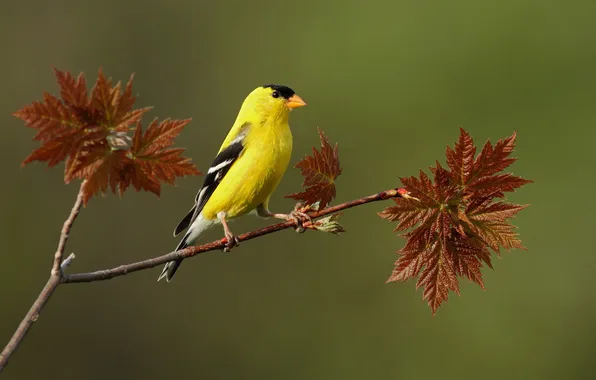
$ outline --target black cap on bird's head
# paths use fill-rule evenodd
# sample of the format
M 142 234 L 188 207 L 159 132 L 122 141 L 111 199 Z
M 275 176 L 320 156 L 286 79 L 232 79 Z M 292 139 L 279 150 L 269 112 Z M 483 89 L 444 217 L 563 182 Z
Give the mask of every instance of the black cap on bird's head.
M 282 98 L 286 99 L 287 103 L 287 107 L 291 109 L 301 107 L 306 105 L 305 101 L 297 95 L 295 93 L 291 88 L 281 85 L 269 84 L 261 86 L 264 88 L 271 88 L 273 91 L 272 97 L 276 98 L 281 96 Z
M 278 92 L 283 98 L 288 99 L 295 94 L 294 90 L 286 86 L 281 85 L 269 84 L 268 85 L 264 85 L 261 87 L 266 88 L 270 88 L 273 90 Z

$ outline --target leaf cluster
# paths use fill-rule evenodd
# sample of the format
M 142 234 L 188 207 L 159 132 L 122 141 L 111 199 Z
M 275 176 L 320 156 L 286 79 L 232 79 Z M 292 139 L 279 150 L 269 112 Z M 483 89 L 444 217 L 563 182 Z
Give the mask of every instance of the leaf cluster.
M 336 195 L 336 188 L 335 181 L 342 171 L 339 161 L 338 145 L 331 146 L 328 139 L 320 128 L 318 130 L 321 146 L 320 151 L 313 147 L 311 156 L 306 156 L 293 167 L 301 169 L 301 174 L 304 178 L 303 185 L 305 188 L 302 192 L 289 194 L 285 198 L 291 198 L 302 202 L 307 205 L 312 205 L 317 204 L 317 209 L 322 209 L 326 207 Z
M 459 278 L 465 277 L 484 288 L 481 268 L 485 265 L 492 268 L 491 255 L 503 249 L 524 248 L 510 219 L 527 206 L 508 202 L 504 195 L 532 181 L 504 172 L 516 159 L 511 156 L 515 145 L 516 133 L 492 145 L 489 140 L 478 154 L 472 137 L 461 128 L 459 140 L 446 150 L 446 169 L 438 162 L 430 168 L 431 176 L 422 171 L 416 176 L 400 178 L 404 187 L 380 193 L 334 207 L 337 211 L 372 201 L 393 198 L 395 204 L 379 213 L 380 217 L 397 223 L 396 230 L 408 241 L 398 252 L 399 256 L 388 282 L 405 280 L 418 277 L 417 287 L 424 287 L 423 295 L 433 312 L 447 299 L 450 291 L 459 293 Z M 80 73 L 76 78 L 66 71 L 54 70 L 60 90 L 60 97 L 44 93 L 43 100 L 34 102 L 13 114 L 37 131 L 34 137 L 41 144 L 23 161 L 23 165 L 36 161 L 46 162 L 50 168 L 65 160 L 64 180 L 66 184 L 75 179 L 83 179 L 83 200 L 85 204 L 95 194 L 109 191 L 121 195 L 131 187 L 160 195 L 162 183 L 173 184 L 178 177 L 200 174 L 189 158 L 183 156 L 184 149 L 173 147 L 174 141 L 190 120 L 153 120 L 145 130 L 141 124 L 141 118 L 150 108 L 133 108 L 136 100 L 132 90 L 133 75 L 122 89 L 122 82 L 113 83 L 100 70 L 94 86 L 88 91 L 84 76 Z M 295 165 L 303 175 L 303 191 L 285 196 L 301 202 L 296 208 L 301 212 L 324 210 L 336 196 L 336 180 L 342 172 L 339 160 L 338 145 L 333 146 L 319 128 L 320 149 L 312 147 L 312 155 L 306 156 Z M 335 234 L 345 231 L 338 221 L 339 213 L 310 223 L 310 228 Z
M 527 206 L 509 202 L 504 198 L 505 194 L 533 181 L 502 172 L 517 160 L 511 156 L 515 145 L 516 134 L 500 141 L 493 145 L 488 140 L 478 155 L 472 137 L 461 128 L 459 140 L 453 148 L 447 146 L 446 153 L 447 168 L 443 168 L 438 162 L 431 168 L 432 178 L 421 170 L 418 177 L 400 178 L 409 196 L 394 198 L 395 205 L 387 208 L 378 214 L 383 218 L 397 223 L 396 230 L 406 238 L 407 244 L 398 252 L 399 256 L 388 282 L 405 280 L 418 277 L 417 287 L 424 287 L 423 295 L 433 312 L 448 298 L 449 290 L 459 294 L 459 277 L 466 277 L 484 288 L 481 268 L 486 265 L 492 268 L 491 251 L 499 254 L 501 249 L 524 248 L 513 226 L 509 220 Z
M 131 185 L 138 191 L 145 190 L 159 195 L 162 181 L 172 185 L 177 177 L 200 174 L 190 159 L 182 156 L 184 149 L 172 147 L 174 140 L 190 120 L 153 120 L 144 132 L 140 120 L 150 107 L 134 109 L 135 97 L 132 89 L 133 75 L 122 90 L 121 81 L 113 85 L 111 79 L 106 78 L 100 68 L 95 85 L 89 93 L 83 73 L 75 77 L 67 72 L 55 70 L 56 79 L 60 89 L 60 98 L 45 92 L 42 101 L 36 101 L 13 114 L 23 120 L 27 126 L 37 130 L 34 139 L 42 144 L 23 160 L 23 165 L 36 161 L 46 162 L 50 168 L 65 160 L 64 180 L 67 184 L 74 179 L 85 179 L 84 192 L 84 203 L 99 192 L 105 193 L 109 189 L 121 196 Z

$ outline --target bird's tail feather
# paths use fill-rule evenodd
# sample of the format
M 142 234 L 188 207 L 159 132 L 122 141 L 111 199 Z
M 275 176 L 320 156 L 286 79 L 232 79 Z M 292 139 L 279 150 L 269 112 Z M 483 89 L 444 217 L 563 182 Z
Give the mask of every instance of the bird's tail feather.
M 204 219 L 202 215 L 199 215 L 188 230 L 177 246 L 176 251 L 181 250 L 189 246 L 194 244 L 201 234 L 213 224 L 212 221 Z M 170 282 L 178 269 L 182 262 L 182 259 L 177 260 L 166 263 L 157 281 L 166 278 L 166 282 Z
M 182 259 L 178 259 L 180 260 L 171 261 L 165 264 L 164 268 L 159 276 L 157 281 L 159 281 L 165 277 L 167 282 L 170 282 L 182 262 Z M 187 247 L 187 242 L 190 232 L 190 231 L 185 234 L 183 238 L 177 246 L 176 251 L 183 249 Z

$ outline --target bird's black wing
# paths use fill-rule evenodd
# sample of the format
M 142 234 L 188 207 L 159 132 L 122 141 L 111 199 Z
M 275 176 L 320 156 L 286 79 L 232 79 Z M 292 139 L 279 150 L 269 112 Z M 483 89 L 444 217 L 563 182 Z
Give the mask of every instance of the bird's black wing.
M 244 138 L 247 133 L 241 133 L 237 138 L 233 140 L 231 144 L 219 153 L 216 157 L 208 171 L 203 184 L 195 199 L 195 204 L 192 208 L 177 226 L 174 232 L 174 237 L 193 223 L 219 184 L 236 160 L 242 155 L 244 148 Z

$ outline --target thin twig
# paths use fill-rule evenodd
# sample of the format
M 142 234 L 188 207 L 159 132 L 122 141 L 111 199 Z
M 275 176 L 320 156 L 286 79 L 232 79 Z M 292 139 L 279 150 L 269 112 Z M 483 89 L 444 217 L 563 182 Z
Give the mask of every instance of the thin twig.
M 76 257 L 77 256 L 73 253 L 72 253 L 64 260 L 60 266 L 60 269 L 62 273 L 62 276 L 65 274 L 63 273 L 65 270 L 72 262 Z
M 0 354 L 0 373 L 6 365 L 10 357 L 17 348 L 33 324 L 38 318 L 41 311 L 57 287 L 61 283 L 63 275 L 62 270 L 68 266 L 74 258 L 74 254 L 71 254 L 62 264 L 62 258 L 70 230 L 79 212 L 82 205 L 83 195 L 83 187 L 86 181 L 83 181 L 72 209 L 62 228 L 57 250 L 54 256 L 54 261 L 48 281 L 13 335 L 9 342 Z
M 198 246 L 185 248 L 185 249 L 142 261 L 118 266 L 114 268 L 85 273 L 65 274 L 62 279 L 62 283 L 70 283 L 91 282 L 105 280 L 124 275 L 130 273 L 155 267 L 170 261 L 182 258 L 189 258 L 204 252 L 211 251 L 224 248 L 226 244 L 225 238 L 216 241 Z M 384 200 L 394 197 L 399 196 L 397 189 L 392 189 L 327 208 L 317 212 L 308 213 L 312 219 L 320 217 L 353 207 L 372 202 Z M 289 228 L 296 227 L 296 222 L 292 221 L 288 221 L 266 227 L 237 236 L 239 241 L 244 241 L 248 240 Z M 307 223 L 303 226 L 308 227 L 310 223 Z
M 38 317 L 40 312 L 57 287 L 62 283 L 72 283 L 89 282 L 105 280 L 124 275 L 133 272 L 151 268 L 179 258 L 189 258 L 204 252 L 225 248 L 226 239 L 221 239 L 201 246 L 191 247 L 150 259 L 94 272 L 73 274 L 64 274 L 63 270 L 71 263 L 76 255 L 72 254 L 62 262 L 62 258 L 65 246 L 71 227 L 79 212 L 82 204 L 82 195 L 83 183 L 69 217 L 65 222 L 62 231 L 50 277 L 46 285 L 19 326 L 8 344 L 0 355 L 0 373 L 5 366 L 10 356 L 16 349 Z M 343 210 L 364 204 L 400 196 L 398 189 L 392 189 L 307 214 L 314 219 Z M 275 232 L 297 226 L 296 221 L 286 221 L 237 236 L 239 241 L 245 241 Z M 303 225 L 308 228 L 313 226 L 310 221 Z
M 60 276 L 60 266 L 62 262 L 62 258 L 68 237 L 73 224 L 77 217 L 81 208 L 83 201 L 84 194 L 83 189 L 87 181 L 82 181 L 75 203 L 73 207 L 69 216 L 64 223 L 62 228 L 57 250 L 54 256 L 54 260 L 51 273 L 53 275 Z

